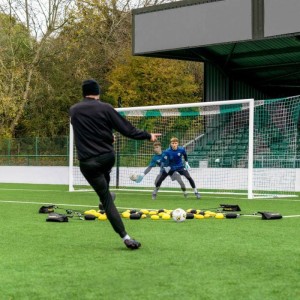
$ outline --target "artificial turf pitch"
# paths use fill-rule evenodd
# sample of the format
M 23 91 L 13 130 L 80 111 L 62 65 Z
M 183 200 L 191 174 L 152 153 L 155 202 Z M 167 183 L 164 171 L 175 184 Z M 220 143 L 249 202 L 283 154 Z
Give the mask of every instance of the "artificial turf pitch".
M 149 218 L 138 220 L 123 219 L 128 233 L 142 243 L 142 247 L 136 251 L 126 249 L 120 238 L 113 231 L 108 221 L 84 221 L 74 218 L 67 223 L 50 223 L 45 221 L 47 215 L 38 213 L 38 209 L 44 204 L 52 203 L 64 208 L 83 211 L 96 208 L 98 201 L 96 195 L 92 192 L 69 193 L 66 186 L 0 184 L 0 207 L 1 211 L 0 226 L 0 299 L 176 299 L 300 299 L 300 193 L 297 198 L 262 200 L 248 200 L 241 196 L 215 195 L 203 194 L 202 200 L 196 200 L 192 194 L 186 200 L 180 194 L 160 193 L 156 201 L 151 200 L 151 193 L 143 192 L 117 192 L 116 206 L 120 207 L 158 209 L 192 208 L 199 209 L 217 208 L 221 204 L 238 204 L 244 213 L 249 214 L 259 211 L 279 212 L 284 216 L 295 216 L 276 220 L 262 220 L 260 216 L 249 217 L 243 216 L 236 219 L 219 219 L 187 220 L 182 223 L 177 223 L 172 220 L 160 220 L 154 221 Z

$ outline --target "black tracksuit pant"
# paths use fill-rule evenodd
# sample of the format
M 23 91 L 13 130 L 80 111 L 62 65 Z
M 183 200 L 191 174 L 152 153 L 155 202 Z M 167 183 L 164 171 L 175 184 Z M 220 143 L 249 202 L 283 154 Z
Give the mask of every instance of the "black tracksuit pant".
M 194 180 L 192 178 L 189 173 L 186 169 L 182 168 L 183 169 L 170 171 L 168 173 L 165 171 L 162 172 L 158 180 L 156 180 L 155 184 L 157 188 L 159 188 L 164 180 L 165 180 L 167 176 L 171 176 L 176 172 L 180 173 L 179 174 L 184 176 L 189 182 L 192 188 L 196 188 Z
M 117 210 L 109 190 L 110 176 L 111 169 L 114 165 L 115 161 L 115 157 L 114 153 L 107 153 L 98 156 L 83 160 L 80 160 L 80 169 L 82 173 L 86 179 L 93 188 L 99 197 L 102 204 L 106 213 L 107 217 L 115 231 L 119 234 L 121 238 L 125 237 L 126 233 L 124 225 L 119 213 Z

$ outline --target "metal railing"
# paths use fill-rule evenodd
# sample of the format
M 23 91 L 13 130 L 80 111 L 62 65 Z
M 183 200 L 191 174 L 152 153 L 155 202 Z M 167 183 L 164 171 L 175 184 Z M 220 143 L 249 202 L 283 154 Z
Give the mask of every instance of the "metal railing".
M 0 155 L 0 166 L 68 166 L 69 162 L 68 157 L 68 155 Z

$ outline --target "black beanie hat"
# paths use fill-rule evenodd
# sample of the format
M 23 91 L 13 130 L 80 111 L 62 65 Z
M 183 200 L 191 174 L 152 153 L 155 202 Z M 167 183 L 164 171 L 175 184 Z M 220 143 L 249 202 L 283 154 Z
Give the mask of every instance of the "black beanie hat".
M 99 85 L 96 80 L 91 79 L 83 81 L 82 86 L 82 90 L 83 96 L 94 95 L 100 95 L 100 89 Z

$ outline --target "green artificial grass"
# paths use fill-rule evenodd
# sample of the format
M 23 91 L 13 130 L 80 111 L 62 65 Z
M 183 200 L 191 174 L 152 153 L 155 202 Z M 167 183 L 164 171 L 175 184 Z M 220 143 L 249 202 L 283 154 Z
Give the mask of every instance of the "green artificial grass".
M 136 251 L 127 249 L 120 238 L 112 229 L 108 221 L 83 221 L 76 218 L 70 219 L 68 223 L 50 223 L 45 221 L 48 215 L 37 213 L 43 203 L 52 203 L 62 207 L 56 212 L 64 212 L 64 208 L 81 211 L 97 208 L 98 201 L 95 193 L 77 192 L 69 193 L 66 186 L 0 184 L 1 229 L 0 250 L 0 281 L 1 299 L 248 299 L 300 299 L 300 238 L 299 231 L 300 217 L 285 217 L 279 220 L 262 220 L 260 216 L 242 216 L 236 219 L 220 219 L 187 220 L 182 223 L 177 223 L 172 220 L 160 220 L 154 221 L 149 218 L 138 220 L 123 219 L 128 233 L 142 243 L 142 247 Z M 283 216 L 300 215 L 300 195 L 296 198 L 282 199 L 250 200 L 236 196 L 203 194 L 201 200 L 196 200 L 192 193 L 186 201 L 181 194 L 159 193 L 156 201 L 151 200 L 151 192 L 117 192 L 116 206 L 124 208 L 170 209 L 181 208 L 209 209 L 213 211 L 221 204 L 238 204 L 246 215 L 261 211 L 280 212 Z

